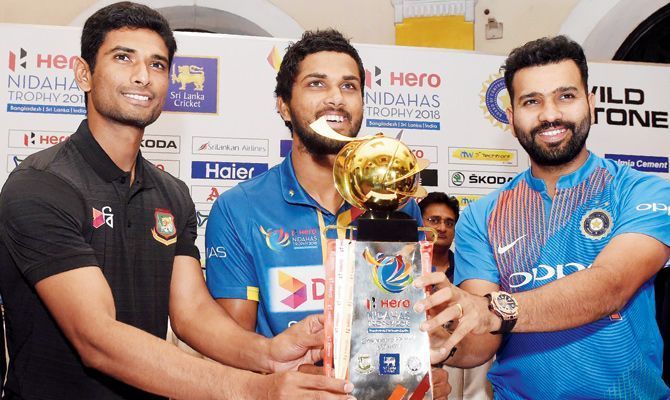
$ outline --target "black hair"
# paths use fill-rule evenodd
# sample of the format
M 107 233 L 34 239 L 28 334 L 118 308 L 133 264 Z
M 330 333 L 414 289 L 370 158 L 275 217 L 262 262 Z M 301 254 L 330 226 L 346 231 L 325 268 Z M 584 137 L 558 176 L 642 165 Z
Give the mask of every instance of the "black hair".
M 81 38 L 81 57 L 88 63 L 91 73 L 94 71 L 98 52 L 108 32 L 124 28 L 137 29 L 148 29 L 157 33 L 163 40 L 168 50 L 168 58 L 170 66 L 177 47 L 172 31 L 167 20 L 155 10 L 143 5 L 126 1 L 112 4 L 97 11 L 87 19 L 84 25 Z
M 276 78 L 275 96 L 287 103 L 291 101 L 292 95 L 292 88 L 299 71 L 299 66 L 305 57 L 314 53 L 328 51 L 342 53 L 349 55 L 355 60 L 359 72 L 361 96 L 364 95 L 365 72 L 363 66 L 362 61 L 357 51 L 341 33 L 333 29 L 326 29 L 328 30 L 305 31 L 299 41 L 288 45 Z M 291 121 L 285 121 L 286 126 L 292 130 Z
M 504 73 L 505 83 L 513 106 L 513 88 L 512 84 L 515 73 L 524 68 L 535 66 L 541 66 L 553 63 L 558 63 L 565 60 L 573 60 L 579 69 L 584 87 L 585 91 L 588 92 L 588 68 L 585 55 L 581 46 L 577 43 L 565 36 L 562 35 L 554 37 L 546 37 L 529 42 L 512 50 L 505 62 L 504 67 Z
M 454 196 L 450 196 L 443 192 L 431 192 L 423 199 L 418 203 L 422 214 L 423 214 L 428 207 L 433 204 L 443 204 L 449 208 L 454 212 L 456 221 L 458 221 L 460 211 L 460 207 L 459 202 Z

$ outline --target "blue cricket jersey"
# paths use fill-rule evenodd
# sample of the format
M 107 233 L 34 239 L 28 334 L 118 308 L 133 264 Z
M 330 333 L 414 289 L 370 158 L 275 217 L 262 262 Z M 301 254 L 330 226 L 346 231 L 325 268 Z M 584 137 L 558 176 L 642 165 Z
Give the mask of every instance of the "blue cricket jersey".
M 576 171 L 559 179 L 553 201 L 548 195 L 543 181 L 533 177 L 529 168 L 500 189 L 469 206 L 460 217 L 456 232 L 456 259 L 455 284 L 471 279 L 483 279 L 500 285 L 503 290 L 513 293 L 530 290 L 590 267 L 597 256 L 614 236 L 632 232 L 644 234 L 670 246 L 670 182 L 659 177 L 642 173 L 590 154 L 588 160 Z M 489 375 L 496 398 L 504 399 L 670 399 L 670 390 L 661 379 L 663 343 L 655 319 L 654 278 L 645 282 L 618 313 L 574 329 L 545 333 L 512 333 L 505 336 Z
M 268 171 L 225 192 L 217 199 L 210 212 L 205 235 L 207 287 L 214 298 L 231 298 L 258 301 L 257 332 L 269 337 L 280 333 L 293 323 L 301 320 L 311 314 L 323 312 L 323 303 L 325 290 L 324 255 L 322 248 L 321 227 L 331 225 L 349 225 L 361 212 L 345 203 L 335 215 L 319 205 L 298 183 L 292 164 L 290 153 L 283 162 Z M 412 200 L 402 210 L 414 218 L 421 224 L 421 215 L 417 203 Z

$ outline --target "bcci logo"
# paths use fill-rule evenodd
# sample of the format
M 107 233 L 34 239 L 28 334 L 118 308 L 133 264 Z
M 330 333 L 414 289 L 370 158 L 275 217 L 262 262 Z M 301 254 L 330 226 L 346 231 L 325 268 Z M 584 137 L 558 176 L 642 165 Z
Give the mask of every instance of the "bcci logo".
M 482 86 L 480 94 L 481 102 L 480 107 L 484 113 L 485 117 L 495 126 L 505 130 L 509 129 L 509 123 L 505 111 L 511 104 L 508 92 L 506 87 L 504 78 L 498 74 L 492 74 L 489 78 Z
M 400 293 L 413 282 L 413 278 L 410 264 L 406 263 L 401 255 L 387 256 L 382 253 L 378 253 L 374 257 L 366 247 L 363 254 L 364 258 L 372 267 L 371 271 L 373 280 L 376 286 L 387 293 Z
M 612 228 L 612 219 L 610 215 L 606 210 L 600 209 L 596 209 L 588 212 L 581 220 L 580 227 L 582 234 L 586 237 L 593 240 L 600 240 L 608 235 Z
M 283 248 L 287 246 L 291 243 L 290 238 L 288 233 L 281 228 L 277 229 L 268 229 L 266 230 L 263 226 L 259 226 L 259 230 L 265 238 L 266 244 L 271 250 L 276 251 L 282 250 Z
M 168 246 L 176 243 L 177 238 L 176 235 L 177 234 L 173 215 L 169 210 L 161 209 L 155 209 L 154 216 L 155 225 L 151 231 L 155 240 L 164 245 Z
M 217 113 L 218 109 L 218 58 L 212 57 L 174 57 L 170 84 L 166 102 L 164 107 L 164 111 L 207 113 Z

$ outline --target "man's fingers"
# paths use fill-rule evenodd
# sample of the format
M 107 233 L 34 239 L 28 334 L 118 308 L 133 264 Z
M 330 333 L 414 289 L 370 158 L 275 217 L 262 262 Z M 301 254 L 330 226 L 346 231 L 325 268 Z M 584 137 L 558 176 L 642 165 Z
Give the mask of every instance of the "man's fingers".
M 432 272 L 421 276 L 414 280 L 413 286 L 418 288 L 421 287 L 425 287 L 431 285 L 435 285 L 439 283 L 446 282 L 450 282 L 446 279 L 446 275 L 442 272 Z
M 303 364 L 298 367 L 298 371 L 302 373 L 304 373 L 312 375 L 323 375 L 323 367 L 318 366 L 311 364 Z
M 353 391 L 353 384 L 344 380 L 319 375 L 301 374 L 300 379 L 300 386 L 305 388 L 321 390 L 339 394 L 346 394 Z
M 433 400 L 445 400 L 448 398 L 448 394 L 451 392 L 451 388 L 448 382 L 448 375 L 447 371 L 441 368 L 432 368 L 433 388 Z
M 431 332 L 436 329 L 441 327 L 451 321 L 463 316 L 462 308 L 459 304 L 455 304 L 449 307 L 448 307 L 438 314 L 434 316 L 430 319 L 428 319 L 421 324 L 420 329 L 427 332 Z
M 452 301 L 455 295 L 454 286 L 447 286 L 426 297 L 426 298 L 417 302 L 414 307 L 414 310 L 419 313 L 430 309 L 436 306 L 444 306 L 446 302 Z

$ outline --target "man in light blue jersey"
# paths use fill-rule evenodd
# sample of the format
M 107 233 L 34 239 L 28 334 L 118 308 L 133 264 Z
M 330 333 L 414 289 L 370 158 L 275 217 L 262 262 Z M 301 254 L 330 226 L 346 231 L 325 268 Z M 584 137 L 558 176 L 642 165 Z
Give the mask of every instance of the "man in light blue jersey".
M 353 208 L 343 200 L 334 186 L 332 174 L 334 159 L 344 143 L 321 137 L 308 126 L 320 117 L 325 116 L 331 128 L 343 135 L 356 136 L 360 129 L 363 117 L 364 70 L 358 52 L 338 31 L 305 32 L 301 40 L 288 47 L 277 76 L 276 94 L 278 111 L 293 136 L 292 149 L 283 162 L 262 175 L 240 184 L 220 195 L 210 213 L 206 232 L 207 284 L 213 297 L 243 327 L 272 338 L 303 318 L 323 312 L 325 288 L 324 270 L 325 250 L 322 228 L 329 225 L 350 225 L 361 214 L 361 210 Z M 448 391 L 445 372 L 438 371 L 433 377 L 436 399 L 445 396 Z M 402 210 L 420 222 L 421 216 L 417 203 L 412 200 Z
M 498 399 L 607 399 L 669 399 L 670 391 L 661 378 L 662 343 L 655 317 L 653 280 L 670 256 L 670 182 L 659 177 L 645 174 L 591 154 L 585 146 L 594 111 L 594 99 L 587 86 L 588 70 L 581 46 L 565 37 L 538 39 L 512 51 L 505 64 L 505 78 L 512 104 L 507 113 L 514 134 L 529 155 L 532 166 L 500 189 L 466 208 L 457 224 L 455 285 L 439 290 L 417 308 L 424 309 L 440 304 L 449 306 L 423 326 L 443 339 L 434 358 L 443 359 L 457 343 L 457 351 L 447 364 L 464 367 L 479 365 L 496 353 L 497 359 L 488 375 Z M 416 285 L 434 284 L 444 280 L 444 274 L 433 274 L 417 280 Z M 456 318 L 459 322 L 451 334 L 440 326 Z

